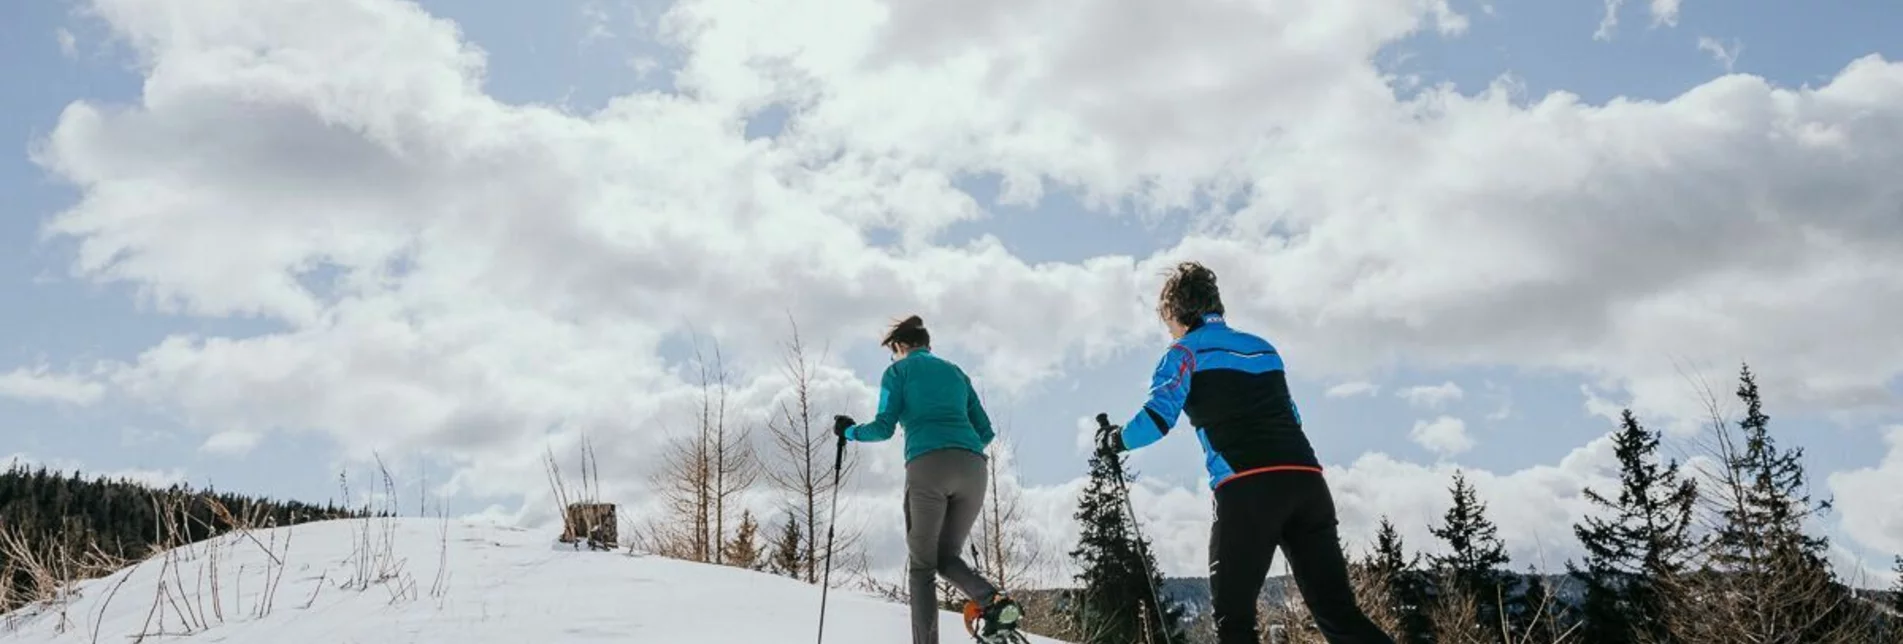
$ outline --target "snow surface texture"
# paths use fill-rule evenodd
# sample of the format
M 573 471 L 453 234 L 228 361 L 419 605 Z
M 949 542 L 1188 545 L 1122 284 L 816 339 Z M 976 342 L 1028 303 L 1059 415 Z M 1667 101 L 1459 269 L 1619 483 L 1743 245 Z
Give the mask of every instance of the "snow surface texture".
M 579 551 L 540 532 L 462 522 L 421 519 L 331 521 L 229 535 L 170 551 L 104 578 L 82 582 L 64 602 L 21 610 L 0 618 L 0 641 L 57 644 L 141 642 L 196 641 L 244 644 L 326 644 L 422 642 L 472 644 L 517 644 L 528 642 L 713 644 L 814 643 L 821 589 L 792 579 L 738 569 L 620 553 Z M 910 639 L 907 608 L 870 595 L 835 589 L 830 593 L 825 642 L 833 644 L 880 644 Z M 941 642 L 970 642 L 956 614 L 941 613 Z M 1038 644 L 1057 644 L 1054 640 L 1032 637 Z

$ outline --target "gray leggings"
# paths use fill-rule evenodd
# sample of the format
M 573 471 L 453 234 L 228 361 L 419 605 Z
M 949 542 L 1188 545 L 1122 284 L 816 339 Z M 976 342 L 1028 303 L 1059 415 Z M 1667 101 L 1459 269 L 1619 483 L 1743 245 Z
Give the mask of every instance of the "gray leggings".
M 936 576 L 941 575 L 971 599 L 982 604 L 990 601 L 996 592 L 995 587 L 972 570 L 959 554 L 982 507 L 987 483 L 986 459 L 981 455 L 961 449 L 949 448 L 925 453 L 906 465 L 905 512 L 908 551 L 908 572 L 914 644 L 939 644 Z

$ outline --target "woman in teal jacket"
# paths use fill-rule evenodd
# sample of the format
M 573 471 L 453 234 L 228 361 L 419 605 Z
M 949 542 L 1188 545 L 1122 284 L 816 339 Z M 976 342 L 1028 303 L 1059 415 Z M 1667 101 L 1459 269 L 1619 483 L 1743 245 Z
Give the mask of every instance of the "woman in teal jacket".
M 881 344 L 893 353 L 893 362 L 882 374 L 877 416 L 870 422 L 859 426 L 850 416 L 835 416 L 835 432 L 846 441 L 873 442 L 891 439 L 897 427 L 903 425 L 906 477 L 904 504 L 908 552 L 908 580 L 914 644 L 939 643 L 936 576 L 942 576 L 968 596 L 966 621 L 979 620 L 982 638 L 988 642 L 1015 628 L 1023 611 L 991 583 L 975 573 L 959 554 L 983 505 L 987 481 L 985 449 L 996 435 L 968 376 L 956 365 L 930 352 L 930 336 L 919 316 L 912 316 L 894 326 Z

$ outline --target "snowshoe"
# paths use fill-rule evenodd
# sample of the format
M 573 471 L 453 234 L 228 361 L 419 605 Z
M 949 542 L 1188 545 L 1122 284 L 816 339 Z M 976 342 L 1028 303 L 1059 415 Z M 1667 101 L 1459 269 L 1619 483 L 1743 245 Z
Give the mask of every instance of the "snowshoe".
M 1017 626 L 1023 615 L 1022 609 L 1009 597 L 1001 596 L 988 607 L 982 607 L 974 601 L 966 601 L 963 612 L 964 620 L 967 631 L 980 644 L 1028 644 L 1028 640 L 1018 631 Z

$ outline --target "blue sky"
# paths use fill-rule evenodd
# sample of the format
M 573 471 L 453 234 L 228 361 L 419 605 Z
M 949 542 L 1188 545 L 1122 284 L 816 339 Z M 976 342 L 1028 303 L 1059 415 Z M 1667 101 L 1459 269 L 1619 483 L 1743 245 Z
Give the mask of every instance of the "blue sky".
M 155 276 L 110 280 L 75 269 L 79 243 L 73 236 L 41 234 L 53 219 L 82 200 L 83 192 L 35 157 L 70 104 L 138 105 L 147 78 L 132 49 L 107 37 L 139 17 L 115 9 L 104 19 L 83 14 L 81 3 L 12 3 L 0 14 L 0 116 L 9 152 L 0 155 L 0 190 L 9 195 L 0 221 L 0 356 L 0 373 L 64 374 L 105 387 L 96 401 L 65 401 L 19 395 L 0 397 L 0 456 L 10 454 L 102 472 L 141 471 L 174 474 L 195 484 L 316 500 L 335 495 L 337 471 L 351 458 L 349 441 L 320 417 L 257 429 L 264 437 L 241 457 L 202 448 L 209 436 L 234 427 L 219 409 L 163 404 L 122 393 L 105 375 L 171 336 L 250 338 L 288 332 L 299 325 L 274 315 L 195 314 L 165 309 L 144 295 Z M 1371 58 L 1383 72 L 1420 79 L 1393 90 L 1402 101 L 1443 82 L 1470 97 L 1504 76 L 1522 85 L 1516 104 L 1527 105 L 1552 92 L 1568 92 L 1594 107 L 1612 101 L 1665 102 L 1730 72 L 1759 76 L 1776 88 L 1821 87 L 1863 55 L 1903 56 L 1903 8 L 1873 1 L 1803 7 L 1758 0 L 1684 3 L 1672 24 L 1655 24 L 1648 2 L 1620 4 L 1607 39 L 1594 38 L 1608 9 L 1603 3 L 1453 2 L 1469 27 L 1455 36 L 1428 27 L 1381 45 Z M 1455 361 L 1400 339 L 1389 362 L 1310 368 L 1341 353 L 1285 343 L 1310 435 L 1328 463 L 1345 465 L 1370 451 L 1429 468 L 1443 457 L 1408 437 L 1417 422 L 1447 416 L 1463 420 L 1473 446 L 1445 460 L 1502 475 L 1558 464 L 1612 426 L 1588 409 L 1587 385 L 1616 405 L 1644 395 L 1604 370 L 1568 368 L 1542 358 L 1501 359 L 1481 351 Z M 502 105 L 542 105 L 578 119 L 594 118 L 618 96 L 682 91 L 673 75 L 691 56 L 648 35 L 666 6 L 608 2 L 510 3 L 422 2 L 429 15 L 454 22 L 462 38 L 487 53 L 481 91 Z M 1149 217 L 1089 210 L 1076 192 L 1051 186 L 1034 206 L 997 203 L 1005 162 L 994 167 L 945 172 L 950 186 L 974 198 L 985 214 L 925 228 L 933 248 L 971 251 L 993 239 L 1031 275 L 1110 256 L 1151 262 L 1202 242 L 1193 213 L 1179 208 Z M 1082 474 L 1075 424 L 1101 410 L 1123 419 L 1139 406 L 1162 336 L 1147 319 L 1051 324 L 1041 331 L 1109 325 L 1114 349 L 1095 356 L 1060 348 L 1050 370 L 997 397 L 992 414 L 1011 423 L 1022 485 L 1051 491 Z M 1872 381 L 1866 371 L 1842 377 L 1889 392 L 1892 399 L 1852 410 L 1771 391 L 1771 414 L 1786 440 L 1803 445 L 1817 486 L 1831 473 L 1882 467 L 1903 383 L 1893 366 Z M 899 301 L 827 292 L 812 299 L 847 298 L 865 322 L 818 331 L 843 349 L 835 353 L 862 383 L 874 382 L 886 359 L 868 339 L 883 320 L 928 306 L 927 320 L 950 318 L 942 351 L 979 374 L 1014 350 L 1010 340 L 959 342 L 970 316 L 915 282 Z M 1136 465 L 1161 484 L 1194 493 L 1201 473 L 1193 441 L 1178 439 L 1137 456 Z M 488 476 L 450 430 L 420 429 L 392 459 L 411 462 L 426 455 L 437 473 L 467 467 L 467 476 Z M 1727 392 L 1739 361 L 1798 367 L 1758 345 L 1689 348 L 1682 355 Z M 1888 560 L 1884 548 L 1903 548 L 1903 527 L 1849 533 L 1834 517 L 1828 521 L 1838 544 L 1874 563 Z M 1327 329 L 1282 331 L 1277 302 L 1256 299 L 1236 314 L 1237 324 L 1278 340 L 1323 337 Z M 782 134 L 788 112 L 746 107 L 738 138 L 800 150 Z M 541 483 L 530 477 L 520 494 L 461 494 L 451 509 L 513 515 Z M 1002 301 L 967 311 L 1019 310 L 1005 331 L 1044 326 L 1039 316 L 1062 304 Z M 1397 391 L 1452 382 L 1465 393 L 1437 410 L 1409 403 Z M 902 254 L 901 225 L 857 224 L 869 251 Z M 685 358 L 678 328 L 651 358 L 676 367 Z M 1267 288 L 1225 273 L 1232 303 Z M 1375 395 L 1330 397 L 1328 389 L 1359 380 L 1377 386 Z M 1772 345 L 1853 342 L 1855 338 L 1775 337 Z M 694 91 L 711 105 L 729 86 L 700 81 Z M 1196 571 L 1193 555 L 1171 560 L 1183 571 Z M 1347 345 L 1390 341 L 1343 334 Z M 1669 373 L 1669 356 L 1653 356 L 1652 368 Z M 747 335 L 748 325 L 734 320 L 727 331 Z M 532 442 L 538 429 L 522 428 L 520 439 Z

